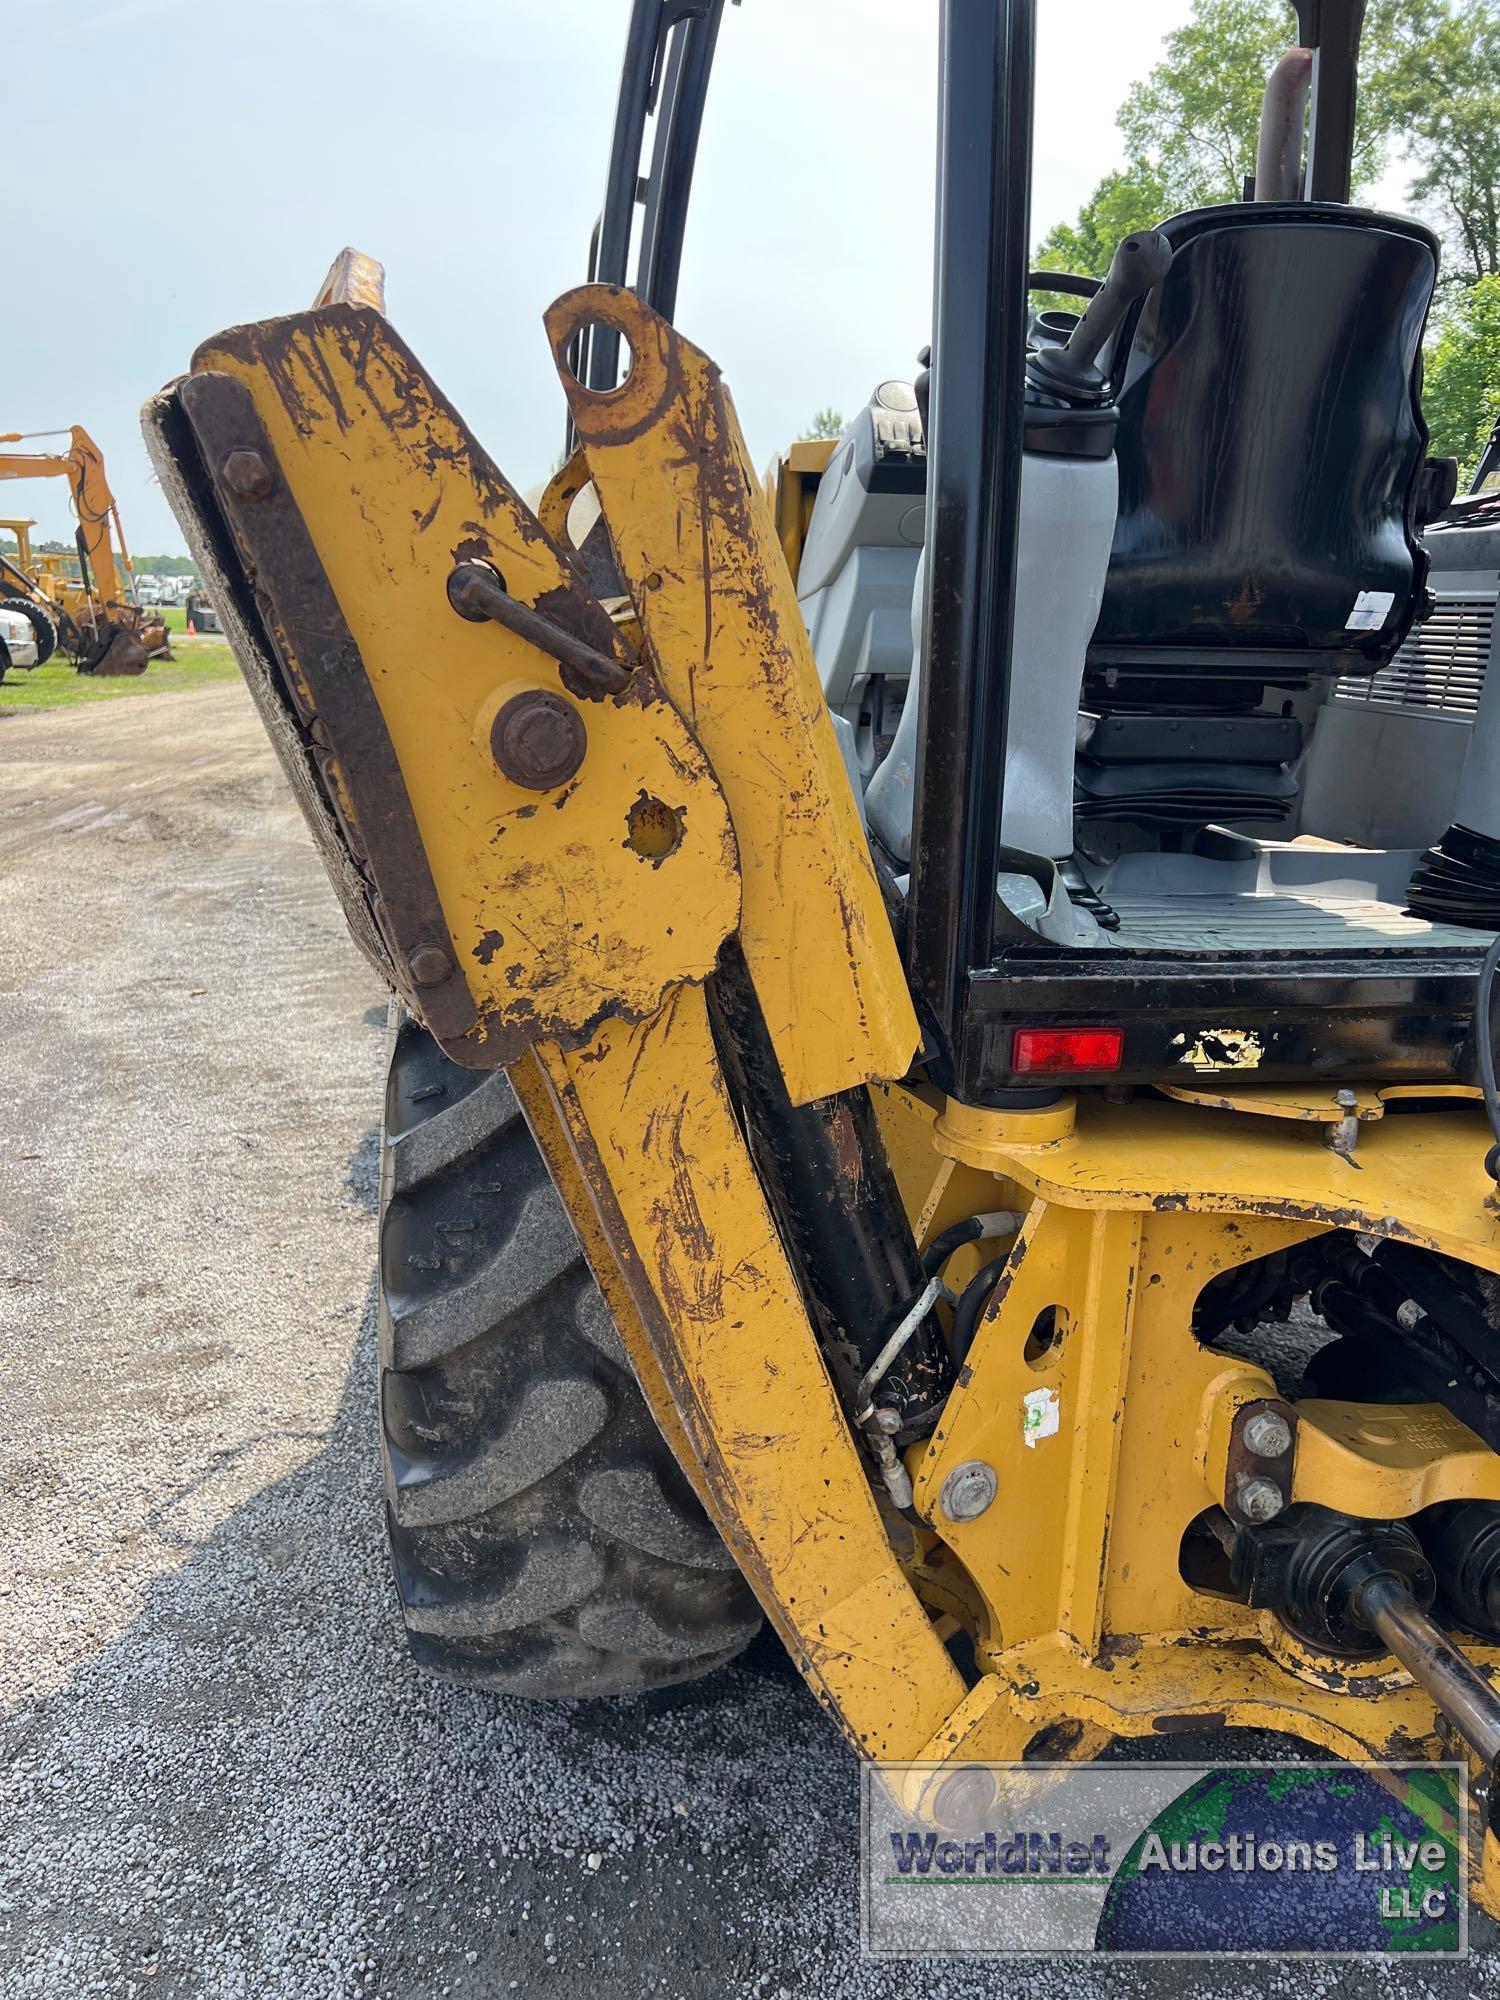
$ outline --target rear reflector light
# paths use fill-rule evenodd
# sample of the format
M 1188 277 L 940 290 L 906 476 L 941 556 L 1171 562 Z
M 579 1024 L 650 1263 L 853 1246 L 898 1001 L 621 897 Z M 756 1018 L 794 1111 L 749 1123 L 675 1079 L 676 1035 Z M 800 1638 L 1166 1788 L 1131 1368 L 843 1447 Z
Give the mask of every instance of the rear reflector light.
M 1017 1074 L 1097 1072 L 1119 1069 L 1122 1058 L 1123 1030 L 1116 1028 L 1035 1028 L 1015 1030 L 1012 1044 L 1011 1069 Z

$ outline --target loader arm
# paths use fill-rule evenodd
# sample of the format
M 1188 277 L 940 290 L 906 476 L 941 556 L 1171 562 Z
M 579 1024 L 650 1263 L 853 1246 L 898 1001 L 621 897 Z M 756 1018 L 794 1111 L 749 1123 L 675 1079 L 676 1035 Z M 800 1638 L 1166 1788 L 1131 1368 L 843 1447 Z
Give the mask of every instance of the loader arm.
M 631 427 L 690 424 L 703 449 L 684 465 L 682 526 L 661 542 L 670 502 L 630 562 L 643 568 L 639 648 L 588 593 L 576 563 L 531 514 L 376 311 L 343 305 L 246 329 L 200 348 L 192 373 L 147 412 L 151 448 L 365 947 L 451 1055 L 476 1066 L 512 1065 L 518 1094 L 563 1188 L 587 1189 L 584 1246 L 608 1244 L 640 1375 L 709 1507 L 811 1682 L 867 1754 L 915 1755 L 959 1701 L 963 1686 L 892 1551 L 721 1072 L 704 991 L 726 938 L 737 936 L 783 1073 L 803 1100 L 905 1070 L 917 1046 L 917 1026 L 769 520 L 715 369 L 645 308 L 605 290 L 561 304 L 606 313 L 632 341 L 641 408 L 624 412 L 616 443 L 628 458 Z M 475 568 L 503 586 L 511 625 L 461 615 L 454 573 Z M 804 936 L 827 992 L 799 993 L 789 939 Z M 542 770 L 535 748 L 556 738 L 562 761 Z

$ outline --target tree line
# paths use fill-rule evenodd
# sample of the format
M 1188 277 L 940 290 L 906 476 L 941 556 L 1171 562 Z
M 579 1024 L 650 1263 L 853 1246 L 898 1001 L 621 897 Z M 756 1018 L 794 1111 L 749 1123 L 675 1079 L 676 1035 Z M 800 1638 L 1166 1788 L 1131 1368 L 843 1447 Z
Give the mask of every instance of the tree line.
M 132 555 L 132 568 L 140 575 L 184 577 L 196 575 L 196 565 L 190 557 L 183 555 Z M 55 540 L 33 540 L 31 546 L 35 554 L 59 554 L 66 557 L 68 573 L 77 576 L 78 564 L 74 543 Z M 13 536 L 0 532 L 0 553 L 14 558 L 17 553 L 17 544 Z

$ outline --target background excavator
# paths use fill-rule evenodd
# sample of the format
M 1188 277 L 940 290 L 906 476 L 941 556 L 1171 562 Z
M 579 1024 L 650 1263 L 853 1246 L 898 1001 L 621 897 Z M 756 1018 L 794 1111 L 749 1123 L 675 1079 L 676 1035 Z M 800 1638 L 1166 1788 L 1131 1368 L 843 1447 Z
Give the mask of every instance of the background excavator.
M 1294 1733 L 1336 1759 L 1463 1759 L 1472 1782 L 1473 1891 L 1500 1912 L 1500 1693 L 1500 1112 L 1492 1003 L 1500 933 L 1500 672 L 1488 660 L 1459 781 L 1391 840 L 1366 840 L 1393 759 L 1421 760 L 1390 725 L 1379 770 L 1349 735 L 1370 685 L 1435 611 L 1420 530 L 1445 481 L 1428 463 L 1418 373 L 1440 246 L 1424 225 L 1350 203 L 1360 0 L 1302 0 L 1295 53 L 1267 81 L 1259 161 L 1244 200 L 1170 217 L 1122 242 L 1105 282 L 1028 271 L 1035 0 L 943 0 L 931 359 L 911 381 L 893 372 L 831 450 L 793 449 L 760 485 L 718 367 L 673 325 L 689 183 L 723 6 L 637 0 L 588 279 L 545 311 L 571 455 L 530 509 L 387 321 L 379 285 L 330 281 L 311 310 L 214 335 L 144 413 L 153 458 L 358 941 L 397 999 L 382 1165 L 380 1430 L 394 1576 L 415 1658 L 447 1677 L 543 1697 L 630 1693 L 703 1674 L 746 1645 L 763 1611 L 861 1756 L 900 1766 L 912 1811 L 935 1813 L 975 1761 L 1083 1760 L 1117 1739 L 1237 1726 Z M 1255 1347 L 1301 1301 L 1302 1351 Z
M 0 447 L 29 443 L 42 436 L 67 435 L 66 452 L 0 451 L 0 481 L 60 477 L 66 480 L 76 520 L 77 579 L 66 574 L 63 564 L 32 549 L 28 533 L 32 522 L 11 520 L 0 523 L 17 541 L 16 557 L 0 556 L 0 603 L 26 617 L 35 630 L 39 666 L 60 647 L 82 672 L 97 675 L 140 674 L 151 658 L 168 656 L 168 640 L 164 620 L 134 603 L 130 561 L 117 506 L 105 476 L 102 453 L 86 431 L 75 425 L 66 433 L 0 434 Z

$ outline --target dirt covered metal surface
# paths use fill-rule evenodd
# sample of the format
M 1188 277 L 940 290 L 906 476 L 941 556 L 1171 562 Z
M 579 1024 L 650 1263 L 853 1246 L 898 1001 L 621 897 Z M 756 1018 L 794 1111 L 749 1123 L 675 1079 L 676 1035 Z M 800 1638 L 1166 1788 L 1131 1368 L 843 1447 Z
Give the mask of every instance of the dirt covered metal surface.
M 739 1666 L 656 1703 L 540 1708 L 419 1680 L 406 1664 L 384 1555 L 372 1409 L 371 1215 L 385 1007 L 353 946 L 248 700 L 237 682 L 195 693 L 0 721 L 0 1017 L 6 1053 L 0 1234 L 0 1992 L 22 1996 L 508 1996 L 886 1996 L 1324 1993 L 1500 1993 L 1492 1926 L 1478 1919 L 1470 1965 L 1420 1976 L 1339 1967 L 1107 1968 L 860 1964 L 852 1839 L 859 1802 L 853 1758 L 767 1636 Z M 1161 1754 L 1213 1754 L 1216 1739 L 1177 1738 Z

